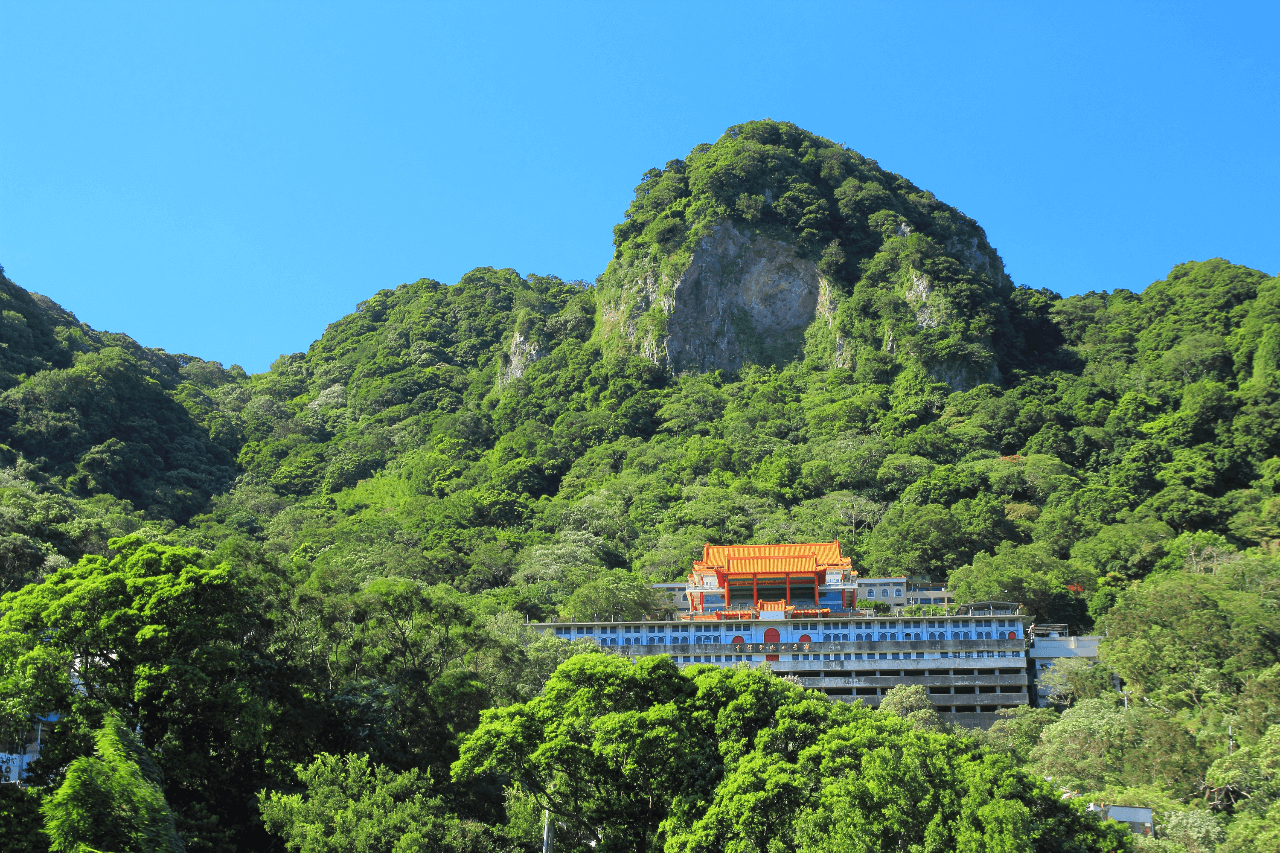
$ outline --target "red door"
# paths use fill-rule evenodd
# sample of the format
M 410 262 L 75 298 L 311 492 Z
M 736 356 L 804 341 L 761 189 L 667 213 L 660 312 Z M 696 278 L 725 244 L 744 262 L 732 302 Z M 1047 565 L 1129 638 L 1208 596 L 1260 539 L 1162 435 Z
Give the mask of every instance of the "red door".
M 769 627 L 765 632 L 764 639 L 766 643 L 777 643 L 780 639 L 779 631 L 775 628 Z M 766 661 L 779 661 L 778 655 L 774 654 L 765 656 Z

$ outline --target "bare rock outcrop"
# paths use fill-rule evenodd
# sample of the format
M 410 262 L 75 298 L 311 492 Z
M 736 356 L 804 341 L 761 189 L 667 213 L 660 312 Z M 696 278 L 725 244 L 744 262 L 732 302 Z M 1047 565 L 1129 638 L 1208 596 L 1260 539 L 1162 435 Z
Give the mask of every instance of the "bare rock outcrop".
M 522 376 L 529 366 L 546 355 L 545 349 L 537 339 L 526 337 L 517 327 L 507 352 L 503 353 L 498 368 L 497 383 L 499 390 Z
M 602 308 L 604 327 L 630 341 L 642 354 L 675 373 L 738 369 L 749 363 L 774 364 L 793 358 L 803 347 L 805 330 L 819 313 L 832 311 L 830 289 L 813 262 L 800 256 L 791 244 L 743 231 L 732 222 L 723 220 L 699 243 L 686 270 L 672 282 L 654 271 L 634 271 Z

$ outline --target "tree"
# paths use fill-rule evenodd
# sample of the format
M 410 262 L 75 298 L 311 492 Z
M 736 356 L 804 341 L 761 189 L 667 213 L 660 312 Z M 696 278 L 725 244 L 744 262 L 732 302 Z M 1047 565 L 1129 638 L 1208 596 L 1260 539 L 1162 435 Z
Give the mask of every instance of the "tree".
M 1278 662 L 1280 651 L 1272 639 L 1280 628 L 1280 621 L 1269 608 L 1261 609 L 1224 589 L 1223 580 L 1179 572 L 1158 574 L 1125 590 L 1098 628 L 1107 635 L 1101 646 L 1102 659 L 1123 678 L 1130 690 L 1169 710 L 1203 709 L 1219 696 L 1240 691 L 1240 673 L 1257 671 Z
M 889 690 L 880 701 L 879 710 L 884 713 L 890 713 L 906 720 L 919 730 L 936 731 L 944 730 L 946 726 L 930 699 L 926 690 L 922 685 L 898 685 Z
M 53 853 L 82 853 L 90 848 L 117 853 L 182 853 L 186 849 L 176 831 L 173 816 L 162 792 L 163 777 L 160 770 L 148 752 L 127 728 L 118 714 L 110 713 L 95 736 L 95 755 L 76 758 L 67 769 L 64 782 L 41 806 Z
M 458 783 L 492 772 L 514 780 L 533 794 L 542 806 L 568 824 L 569 832 L 601 850 L 647 851 L 677 792 L 686 782 L 686 751 L 690 748 L 679 700 L 693 696 L 693 685 L 666 656 L 647 657 L 633 662 L 606 655 L 580 655 L 564 663 L 547 683 L 543 695 L 525 704 L 483 712 L 479 728 L 465 739 L 452 775 Z
M 1219 821 L 1207 811 L 1194 810 L 1163 812 L 1158 819 L 1158 832 L 1169 841 L 1180 844 L 1190 853 L 1213 853 L 1227 837 Z
M 658 593 L 649 582 L 633 573 L 622 570 L 610 570 L 602 573 L 573 592 L 565 606 L 564 613 L 566 618 L 581 621 L 593 621 L 603 619 L 637 620 L 657 612 L 663 607 Z
M 1043 622 L 1064 622 L 1078 630 L 1087 625 L 1084 601 L 1067 588 L 1071 585 L 1083 590 L 1083 584 L 1092 582 L 1087 573 L 1075 572 L 1067 562 L 1055 558 L 1039 545 L 1017 545 L 1004 541 L 995 550 L 995 555 L 977 553 L 970 565 L 957 568 L 950 572 L 948 584 L 960 602 L 991 600 L 1017 602 L 1025 605 L 1036 619 Z
M 1114 674 L 1107 665 L 1080 658 L 1057 658 L 1053 664 L 1037 672 L 1037 679 L 1040 685 L 1048 689 L 1051 701 L 1057 704 L 1070 704 L 1078 700 L 1109 697 L 1116 691 L 1112 681 Z
M 324 745 L 330 751 L 364 752 L 396 770 L 431 770 L 434 779 L 443 779 L 457 756 L 456 739 L 474 727 L 490 696 L 471 665 L 490 649 L 491 638 L 477 624 L 463 597 L 450 587 L 399 577 L 373 578 L 350 590 L 351 578 L 317 572 L 297 590 L 292 606 L 290 646 L 297 646 L 297 664 L 302 671 L 322 675 L 313 682 L 316 694 L 328 699 L 332 739 Z
M 0 688 L 8 699 L 9 722 L 29 727 L 38 718 L 59 717 L 32 771 L 40 781 L 58 783 L 61 767 L 91 752 L 95 739 L 89 734 L 113 713 L 140 737 L 163 771 L 163 790 L 183 832 L 197 832 L 217 846 L 244 831 L 247 818 L 242 791 L 246 781 L 261 778 L 263 759 L 285 744 L 272 739 L 272 714 L 268 699 L 270 684 L 261 664 L 270 627 L 244 576 L 226 565 L 216 566 L 199 550 L 157 545 L 135 536 L 110 541 L 115 557 L 89 556 L 2 600 L 0 611 Z
M 1142 579 L 1167 553 L 1167 543 L 1174 538 L 1174 530 L 1160 521 L 1135 521 L 1105 527 L 1092 538 L 1079 543 L 1071 549 L 1072 560 L 1091 568 L 1097 577 L 1112 571 L 1130 579 Z
M 891 507 L 864 543 L 864 562 L 874 576 L 922 575 L 940 579 L 945 577 L 948 567 L 967 561 L 966 547 L 959 524 L 948 509 L 935 503 L 918 506 L 897 503 Z
M 1052 779 L 1055 785 L 1090 790 L 1100 789 L 1117 780 L 1123 765 L 1123 755 L 1128 745 L 1126 741 L 1127 726 L 1123 712 L 1116 707 L 1113 699 L 1090 699 L 1081 701 L 1063 713 L 1060 719 L 1044 729 L 1032 756 L 1038 773 Z
M 823 725 L 799 727 L 787 720 L 803 707 L 795 704 L 780 711 L 776 732 L 791 730 L 790 737 L 761 738 L 755 750 L 730 768 L 707 808 L 688 829 L 673 835 L 665 849 L 679 853 L 714 851 L 796 850 L 802 853 L 927 849 L 962 851 L 1128 850 L 1127 832 L 1117 826 L 1105 827 L 1084 813 L 1079 805 L 1062 802 L 1045 783 L 1020 773 L 1005 756 L 979 755 L 966 741 L 944 734 L 914 730 L 905 720 L 856 707 L 824 715 Z
M 1051 709 L 1020 706 L 1012 709 L 1005 709 L 996 713 L 999 719 L 979 736 L 985 747 L 1008 755 L 1021 767 L 1030 761 L 1034 748 L 1039 744 L 1043 730 L 1059 720 L 1059 715 Z
M 0 853 L 47 853 L 49 846 L 40 809 L 42 793 L 39 789 L 24 787 L 14 784 L 0 784 L 0 825 L 6 830 L 0 837 Z
M 428 796 L 430 784 L 414 769 L 399 774 L 371 762 L 367 756 L 319 754 L 310 764 L 295 767 L 303 792 L 260 791 L 258 798 L 263 821 L 269 832 L 281 838 L 287 849 L 296 853 L 430 853 L 440 851 L 472 849 L 483 838 L 492 843 L 498 839 L 481 825 L 463 822 L 448 813 L 441 798 Z

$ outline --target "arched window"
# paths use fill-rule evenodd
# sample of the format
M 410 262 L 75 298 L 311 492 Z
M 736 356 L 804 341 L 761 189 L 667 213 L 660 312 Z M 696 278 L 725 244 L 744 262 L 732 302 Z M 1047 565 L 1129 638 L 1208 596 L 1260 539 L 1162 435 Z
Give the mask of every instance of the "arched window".
M 966 632 L 963 632 L 963 639 L 967 639 L 966 640 L 970 639 L 970 636 L 968 631 L 964 631 Z
M 919 641 L 922 640 L 922 634 L 918 631 L 915 635 L 915 640 Z
M 1009 632 L 1008 633 L 1008 639 L 1016 639 L 1017 637 L 1016 632 L 1012 631 L 1011 631 Z
M 929 639 L 932 640 L 936 640 L 936 632 L 930 632 L 929 635 Z
M 765 630 L 764 641 L 767 643 L 775 643 L 779 642 L 780 636 L 779 631 L 775 628 L 771 627 Z
M 886 633 L 882 632 L 880 635 L 880 640 L 882 641 L 886 641 L 889 639 L 889 635 Z
M 843 634 L 843 640 L 845 641 L 849 641 L 851 635 L 847 634 Z
M 812 642 L 810 635 L 806 633 L 801 635 L 798 639 L 798 642 L 804 643 L 808 643 Z
M 740 635 L 733 637 L 732 642 L 735 644 L 740 644 L 745 642 L 743 637 Z

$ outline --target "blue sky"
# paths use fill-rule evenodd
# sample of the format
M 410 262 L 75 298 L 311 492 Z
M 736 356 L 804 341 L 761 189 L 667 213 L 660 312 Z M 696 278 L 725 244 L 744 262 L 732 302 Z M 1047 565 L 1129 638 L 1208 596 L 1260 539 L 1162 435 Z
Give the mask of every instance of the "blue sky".
M 764 117 L 787 120 L 861 151 L 981 222 L 1016 282 L 1063 292 L 1144 287 L 1182 261 L 1220 256 L 1274 273 L 1280 271 L 1280 61 L 1278 4 L 751 3 L 585 4 L 273 3 L 44 4 L 0 1 L 0 262 L 19 285 L 49 295 L 96 328 L 126 332 L 145 344 L 263 370 L 281 353 L 303 350 L 331 323 L 378 289 L 427 276 L 452 283 L 471 267 L 489 265 L 570 278 L 595 278 L 611 256 L 611 235 L 641 174 L 742 121 Z

